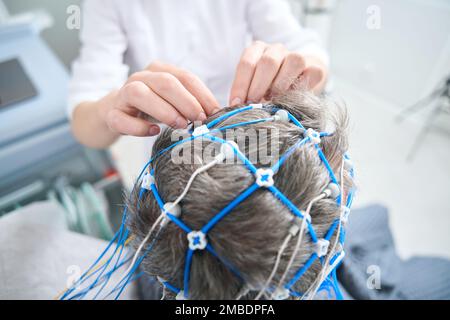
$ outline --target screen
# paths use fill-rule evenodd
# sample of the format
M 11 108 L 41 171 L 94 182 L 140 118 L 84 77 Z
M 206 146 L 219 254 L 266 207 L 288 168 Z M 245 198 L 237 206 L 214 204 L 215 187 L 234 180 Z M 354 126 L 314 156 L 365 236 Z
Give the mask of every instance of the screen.
M 6 61 L 0 62 L 0 108 L 2 108 L 31 98 L 37 96 L 37 91 L 33 84 L 27 75 L 18 59 L 14 59 Z

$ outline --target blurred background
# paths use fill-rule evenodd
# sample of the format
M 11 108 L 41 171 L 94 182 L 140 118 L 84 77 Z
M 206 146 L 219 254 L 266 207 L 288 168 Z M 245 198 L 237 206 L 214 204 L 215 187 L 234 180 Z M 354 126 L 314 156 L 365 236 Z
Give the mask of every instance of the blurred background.
M 400 255 L 406 257 L 417 254 L 450 256 L 450 132 L 449 99 L 445 97 L 445 80 L 450 77 L 450 0 L 323 0 L 311 1 L 291 0 L 292 9 L 302 24 L 318 31 L 330 51 L 332 76 L 327 90 L 334 98 L 348 106 L 351 118 L 351 153 L 357 168 L 359 189 L 355 207 L 377 202 L 386 205 L 390 211 L 390 223 Z M 89 150 L 77 144 L 71 136 L 65 109 L 66 88 L 72 61 L 77 57 L 79 49 L 78 29 L 66 28 L 67 18 L 81 1 L 75 0 L 4 0 L 0 5 L 0 62 L 11 61 L 2 70 L 24 69 L 23 76 L 29 75 L 31 84 L 24 80 L 24 90 L 30 97 L 39 92 L 38 100 L 21 101 L 0 109 L 0 215 L 6 215 L 37 200 L 46 200 L 65 212 L 65 220 L 72 230 L 108 239 L 114 227 L 109 224 L 120 218 L 123 188 L 129 187 L 138 173 L 123 164 L 133 162 L 139 167 L 145 160 L 119 143 L 108 152 Z M 434 99 L 415 104 L 435 91 Z M 20 55 L 21 66 L 10 59 L 16 55 Z M 8 72 L 3 70 L 0 76 L 3 86 Z

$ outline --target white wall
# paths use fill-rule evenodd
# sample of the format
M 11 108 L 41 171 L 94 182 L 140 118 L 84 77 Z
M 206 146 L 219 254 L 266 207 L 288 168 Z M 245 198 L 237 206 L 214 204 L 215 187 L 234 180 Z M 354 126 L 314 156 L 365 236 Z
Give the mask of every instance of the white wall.
M 450 0 L 338 0 L 332 24 L 330 49 L 332 58 L 332 69 L 339 79 L 343 79 L 382 98 L 393 102 L 400 106 L 409 105 L 433 88 L 437 81 L 450 73 Z M 381 26 L 380 30 L 370 30 L 366 25 L 369 16 L 366 11 L 371 5 L 376 5 L 380 10 Z

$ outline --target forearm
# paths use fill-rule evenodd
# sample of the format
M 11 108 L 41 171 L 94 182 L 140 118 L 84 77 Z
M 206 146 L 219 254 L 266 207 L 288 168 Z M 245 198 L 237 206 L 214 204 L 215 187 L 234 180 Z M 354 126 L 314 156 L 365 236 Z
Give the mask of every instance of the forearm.
M 104 115 L 107 108 L 113 104 L 118 92 L 114 91 L 96 102 L 85 102 L 80 104 L 75 108 L 71 124 L 72 130 L 75 137 L 80 143 L 88 147 L 99 149 L 107 148 L 117 140 L 119 136 L 119 134 L 111 130 L 106 123 Z

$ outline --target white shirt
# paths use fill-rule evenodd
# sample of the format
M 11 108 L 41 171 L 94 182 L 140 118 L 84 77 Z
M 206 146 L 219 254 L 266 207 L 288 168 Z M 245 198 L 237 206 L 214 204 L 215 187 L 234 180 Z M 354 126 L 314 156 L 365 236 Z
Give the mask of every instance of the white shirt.
M 268 43 L 283 43 L 289 50 L 318 55 L 327 63 L 329 58 L 321 46 L 317 35 L 310 30 L 302 28 L 292 14 L 289 5 L 283 0 L 84 0 L 81 36 L 82 47 L 80 56 L 73 65 L 73 74 L 69 90 L 69 115 L 71 115 L 75 106 L 82 102 L 97 100 L 113 90 L 121 87 L 131 73 L 143 69 L 156 59 L 188 70 L 199 76 L 209 88 L 222 106 L 226 106 L 234 74 L 242 52 L 253 40 L 261 40 Z
M 80 56 L 73 64 L 73 75 L 70 83 L 68 113 L 70 117 L 74 109 L 81 102 L 98 100 L 113 90 L 121 87 L 126 81 L 130 73 L 142 70 L 156 59 L 186 69 L 197 75 L 209 88 L 222 106 L 226 105 L 237 65 L 244 49 L 254 40 L 259 40 L 269 43 L 283 43 L 289 50 L 316 55 L 328 64 L 328 56 L 321 46 L 317 34 L 300 26 L 292 14 L 289 5 L 283 0 L 84 0 L 81 36 L 82 47 Z M 127 188 L 132 187 L 136 174 L 148 160 L 156 137 L 144 138 L 123 137 L 110 149 Z

